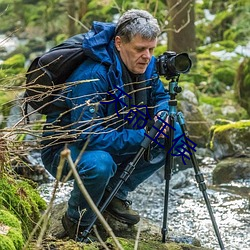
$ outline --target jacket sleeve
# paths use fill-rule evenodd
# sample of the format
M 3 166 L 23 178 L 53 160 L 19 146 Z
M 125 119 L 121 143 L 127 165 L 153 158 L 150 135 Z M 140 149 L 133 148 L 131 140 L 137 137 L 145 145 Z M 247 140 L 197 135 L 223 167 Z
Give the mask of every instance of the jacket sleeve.
M 100 101 L 105 97 L 110 86 L 106 77 L 107 73 L 105 67 L 97 64 L 89 65 L 85 62 L 78 68 L 68 80 L 70 82 L 77 83 L 72 86 L 66 90 L 66 101 L 71 110 L 70 113 L 70 128 L 77 138 L 76 143 L 82 148 L 86 142 L 87 144 L 88 150 L 103 150 L 115 155 L 121 155 L 135 153 L 137 152 L 144 137 L 145 131 L 144 129 L 133 130 L 131 129 L 115 129 L 105 125 L 109 121 L 116 120 L 116 112 L 111 117 L 107 117 L 106 108 L 100 105 Z M 78 83 L 76 82 L 85 79 L 91 80 L 82 83 Z M 85 70 L 87 66 L 89 70 Z

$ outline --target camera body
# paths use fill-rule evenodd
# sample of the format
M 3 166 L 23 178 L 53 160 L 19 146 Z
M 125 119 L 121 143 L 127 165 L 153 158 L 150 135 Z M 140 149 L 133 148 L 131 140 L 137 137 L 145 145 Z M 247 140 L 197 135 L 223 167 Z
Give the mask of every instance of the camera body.
M 183 53 L 177 54 L 173 51 L 168 51 L 166 52 L 165 52 L 157 58 L 156 62 L 156 66 L 157 72 L 160 76 L 165 76 L 168 80 L 178 76 L 182 73 L 187 73 L 190 69 L 192 65 L 192 61 L 187 53 Z

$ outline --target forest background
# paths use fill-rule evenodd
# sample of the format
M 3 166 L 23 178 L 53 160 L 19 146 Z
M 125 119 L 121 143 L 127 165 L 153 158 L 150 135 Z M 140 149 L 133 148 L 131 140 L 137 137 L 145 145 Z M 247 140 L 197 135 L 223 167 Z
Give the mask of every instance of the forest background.
M 250 105 L 248 99 L 250 88 L 249 72 L 250 4 L 247 0 L 236 1 L 232 0 L 225 1 L 215 0 L 161 1 L 157 0 L 141 1 L 119 1 L 107 0 L 103 1 L 45 0 L 41 1 L 23 0 L 0 0 L 1 25 L 0 33 L 4 35 L 4 39 L 0 40 L 0 61 L 1 65 L 0 78 L 1 89 L 0 94 L 0 101 L 3 118 L 1 127 L 6 125 L 5 120 L 10 110 L 11 105 L 2 105 L 15 97 L 18 92 L 17 86 L 23 86 L 25 81 L 25 73 L 30 62 L 38 55 L 73 35 L 86 32 L 91 26 L 93 20 L 115 22 L 121 13 L 132 8 L 146 9 L 158 19 L 162 32 L 159 38 L 158 46 L 155 51 L 155 57 L 166 51 L 188 52 L 192 59 L 193 65 L 189 75 L 181 75 L 181 81 L 189 82 L 190 86 L 195 84 L 195 89 L 198 93 L 200 104 L 213 105 L 216 118 L 225 117 L 219 111 L 222 106 L 235 105 L 237 112 L 229 112 L 227 119 L 236 120 L 249 118 L 250 112 Z M 19 43 L 11 52 L 6 49 L 5 44 L 14 39 L 18 39 Z

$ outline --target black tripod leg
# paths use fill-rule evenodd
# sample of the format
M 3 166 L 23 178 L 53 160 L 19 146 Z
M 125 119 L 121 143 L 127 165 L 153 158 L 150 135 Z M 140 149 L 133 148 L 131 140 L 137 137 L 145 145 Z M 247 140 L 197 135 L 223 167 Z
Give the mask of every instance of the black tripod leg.
M 189 153 L 194 169 L 195 173 L 195 177 L 197 182 L 199 186 L 199 188 L 202 193 L 208 210 L 213 226 L 215 232 L 220 246 L 221 250 L 224 250 L 225 248 L 223 244 L 219 230 L 213 213 L 212 209 L 206 190 L 206 184 L 205 184 L 203 175 L 200 170 L 198 164 L 196 157 L 194 152 L 190 154 Z M 186 139 L 189 139 L 189 134 L 187 129 L 186 126 L 183 114 L 180 112 L 178 112 L 177 115 L 178 121 L 181 127 L 182 131 L 185 135 L 185 143 L 190 146 L 190 142 Z
M 167 229 L 168 222 L 167 224 L 168 216 L 168 209 L 169 191 L 170 179 L 171 179 L 173 163 L 173 157 L 170 152 L 167 151 L 165 165 L 165 188 L 164 207 L 163 221 L 162 232 L 162 242 L 165 243 L 166 241 L 166 236 L 168 232 L 168 227 Z M 171 129 L 169 131 L 169 138 L 165 138 L 165 148 L 170 149 L 172 148 L 174 136 L 174 131 L 175 130 Z M 169 117 L 169 123 L 171 127 L 174 127 L 174 118 L 171 114 Z

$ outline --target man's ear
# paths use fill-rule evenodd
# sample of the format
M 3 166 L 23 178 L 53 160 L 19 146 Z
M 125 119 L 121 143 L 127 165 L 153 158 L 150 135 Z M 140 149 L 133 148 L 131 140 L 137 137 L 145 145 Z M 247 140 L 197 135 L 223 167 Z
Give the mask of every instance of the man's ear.
M 116 36 L 115 39 L 115 45 L 117 50 L 120 51 L 121 44 L 122 42 L 120 36 Z

